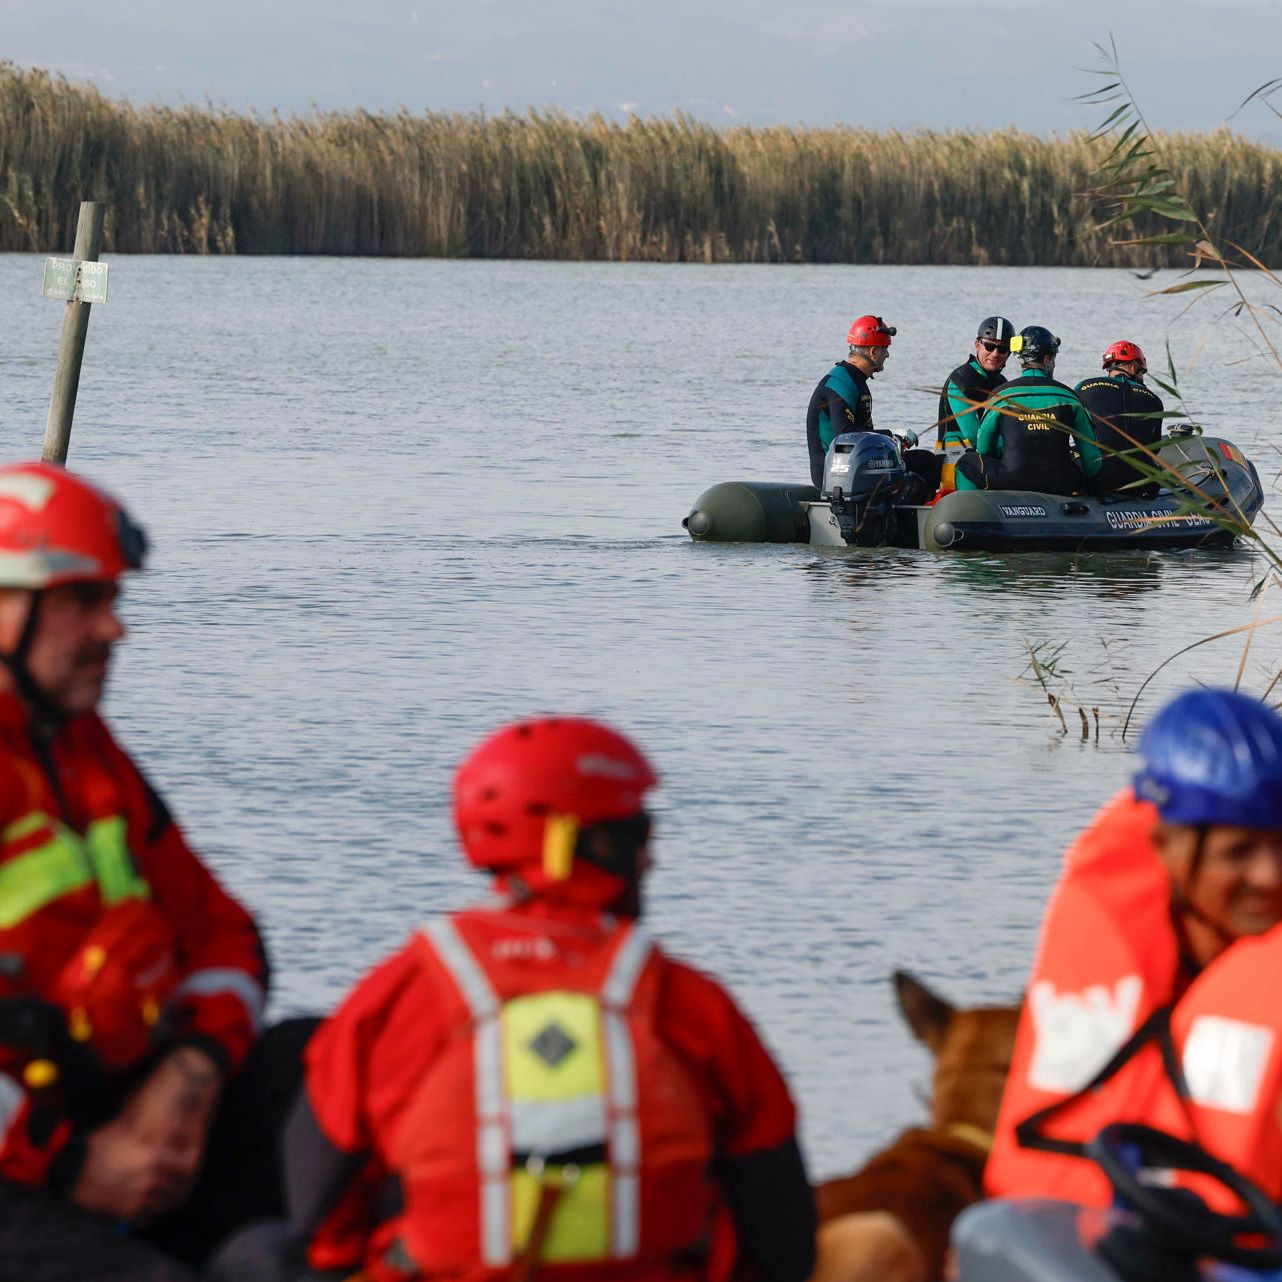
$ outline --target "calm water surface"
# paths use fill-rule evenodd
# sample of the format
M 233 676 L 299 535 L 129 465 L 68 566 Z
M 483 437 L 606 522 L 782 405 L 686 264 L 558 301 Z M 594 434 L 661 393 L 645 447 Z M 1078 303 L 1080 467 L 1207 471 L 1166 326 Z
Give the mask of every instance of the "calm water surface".
M 934 386 L 966 353 L 976 319 L 995 310 L 1064 335 L 1060 376 L 1073 381 L 1095 370 L 1105 343 L 1126 334 L 1157 355 L 1169 330 L 1189 399 L 1202 421 L 1246 447 L 1271 477 L 1277 383 L 1235 327 L 1177 311 L 1125 272 L 1004 269 L 697 267 L 460 262 L 116 259 L 109 305 L 94 309 L 71 462 L 128 498 L 155 538 L 154 569 L 134 583 L 107 712 L 217 872 L 261 917 L 276 967 L 275 1012 L 326 1007 L 422 919 L 480 891 L 453 848 L 446 798 L 453 765 L 484 732 L 516 715 L 568 709 L 605 716 L 639 737 L 663 775 L 651 919 L 677 952 L 725 977 L 786 1066 L 803 1109 L 807 1147 L 818 1174 L 844 1170 L 919 1114 L 928 1065 L 891 1008 L 890 970 L 905 966 L 961 1001 L 1009 1001 L 1022 987 L 1042 904 L 1067 840 L 1127 775 L 1118 714 L 1144 675 L 1183 644 L 1246 620 L 1254 566 L 1246 552 L 1011 557 L 691 545 L 678 524 L 699 491 L 720 478 L 803 479 L 803 407 L 855 314 L 878 311 L 901 330 L 874 394 L 878 424 L 921 430 L 934 421 Z M 6 456 L 39 452 L 62 306 L 39 298 L 39 259 L 0 257 Z M 1037 688 L 1019 680 L 1030 644 L 1061 643 L 1070 704 L 1101 707 L 1100 744 L 1060 735 Z M 1195 677 L 1231 681 L 1241 649 L 1223 641 L 1170 664 L 1150 689 L 1159 700 Z M 1256 682 L 1277 655 L 1271 640 L 1247 664 Z

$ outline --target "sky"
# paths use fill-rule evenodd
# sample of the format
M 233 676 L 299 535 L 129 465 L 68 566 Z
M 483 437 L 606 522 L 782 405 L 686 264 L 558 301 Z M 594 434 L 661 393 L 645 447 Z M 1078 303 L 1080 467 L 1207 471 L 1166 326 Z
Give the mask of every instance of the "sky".
M 948 129 L 1016 126 L 1042 135 L 1090 126 L 1103 116 L 1071 100 L 1100 82 L 1085 69 L 1101 66 L 1094 44 L 1115 39 L 1125 72 L 1154 129 L 1209 129 L 1225 123 L 1249 92 L 1282 73 L 1282 0 L 713 0 L 164 0 L 0 0 L 0 56 L 21 65 L 45 66 L 136 103 L 217 103 L 239 110 L 298 112 L 313 109 L 525 111 L 529 107 L 614 116 L 684 112 L 711 122 Z M 1244 133 L 1282 142 L 1282 119 L 1254 104 L 1231 122 Z

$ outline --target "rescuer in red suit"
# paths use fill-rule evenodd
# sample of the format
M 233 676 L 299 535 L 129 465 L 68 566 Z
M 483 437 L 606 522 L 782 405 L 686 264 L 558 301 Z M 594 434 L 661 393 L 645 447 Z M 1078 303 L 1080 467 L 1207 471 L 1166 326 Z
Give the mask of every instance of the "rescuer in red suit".
M 759 1282 L 803 1282 L 813 1267 L 814 1213 L 786 1084 L 748 1021 L 716 981 L 668 957 L 639 927 L 650 826 L 643 799 L 657 781 L 646 759 L 626 738 L 593 721 L 563 718 L 521 722 L 487 739 L 459 769 L 454 788 L 454 816 L 469 863 L 494 875 L 498 901 L 433 920 L 358 984 L 308 1048 L 306 1091 L 287 1128 L 286 1163 L 291 1222 L 251 1230 L 231 1245 L 212 1270 L 219 1282 L 360 1276 L 369 1280 L 537 1279 L 542 1282 L 697 1282 L 727 1272 L 730 1261 L 712 1256 L 716 1228 L 732 1227 L 740 1261 Z
M 211 1249 L 247 1218 L 271 1214 L 280 1201 L 268 1118 L 284 1109 L 297 1085 L 305 1026 L 284 1026 L 255 1045 L 267 988 L 267 969 L 256 925 L 195 856 L 161 800 L 97 715 L 114 646 L 126 632 L 115 610 L 121 574 L 143 567 L 145 536 L 116 502 L 59 466 L 23 464 L 0 468 L 0 1275 L 32 1282 L 181 1282 Z

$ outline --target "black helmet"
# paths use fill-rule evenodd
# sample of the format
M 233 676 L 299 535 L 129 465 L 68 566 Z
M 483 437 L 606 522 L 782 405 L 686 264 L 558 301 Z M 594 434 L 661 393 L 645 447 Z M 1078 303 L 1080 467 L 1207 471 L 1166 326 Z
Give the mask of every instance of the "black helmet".
M 1001 316 L 989 316 L 980 322 L 976 336 L 977 340 L 988 340 L 1001 343 L 1009 343 L 1015 333 L 1013 325 L 1009 320 Z
M 1043 326 L 1027 326 L 1011 340 L 1011 351 L 1017 354 L 1022 363 L 1034 363 L 1049 355 L 1056 355 L 1062 341 Z

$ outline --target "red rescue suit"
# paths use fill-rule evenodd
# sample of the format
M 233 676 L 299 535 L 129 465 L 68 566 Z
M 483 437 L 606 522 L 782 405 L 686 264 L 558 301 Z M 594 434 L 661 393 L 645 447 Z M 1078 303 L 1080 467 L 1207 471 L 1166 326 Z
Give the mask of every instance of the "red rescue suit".
M 537 1236 L 540 1279 L 696 1279 L 704 1277 L 715 1202 L 714 1159 L 744 1157 L 789 1142 L 796 1117 L 785 1084 L 751 1027 L 717 983 L 666 957 L 638 927 L 589 910 L 535 903 L 459 913 L 432 924 L 362 982 L 314 1039 L 307 1053 L 309 1103 L 327 1139 L 345 1152 L 369 1155 L 366 1172 L 311 1239 L 309 1261 L 316 1270 L 360 1267 L 371 1278 L 506 1279 Z M 369 1193 L 387 1175 L 400 1179 L 404 1212 L 387 1221 Z
M 147 1015 L 171 1040 L 198 1043 L 230 1070 L 238 1067 L 253 1042 L 265 999 L 266 964 L 255 924 L 196 858 L 160 800 L 95 713 L 77 717 L 46 738 L 32 733 L 25 708 L 13 695 L 0 695 L 0 1014 L 31 997 L 58 1004 L 68 990 L 85 995 L 89 1017 L 82 1035 L 93 1045 L 91 1024 L 110 1017 L 110 1004 L 92 986 L 97 973 L 111 983 L 121 958 L 150 972 L 134 977 L 145 1004 L 162 994 L 165 1004 Z M 84 1141 L 74 1130 L 59 1090 L 32 1072 L 33 1047 L 8 1040 L 0 1045 L 0 1179 L 56 1187 L 74 1178 Z M 109 1064 L 127 1070 L 132 1055 L 140 1062 L 153 1047 L 127 1028 L 106 1043 Z
M 1195 1141 L 1262 1185 L 1275 1199 L 1282 1191 L 1282 1135 L 1276 1115 L 1282 1083 L 1282 997 L 1271 978 L 1282 964 L 1282 927 L 1236 941 L 1187 985 L 1171 915 L 1171 881 L 1150 841 L 1157 811 L 1128 792 L 1114 799 L 1069 850 L 1064 873 L 1048 906 L 984 1181 L 992 1196 L 1048 1196 L 1096 1206 L 1108 1206 L 1112 1196 L 1102 1172 L 1079 1152 L 1051 1150 L 1057 1144 L 1076 1149 L 1112 1121 L 1138 1121 Z

